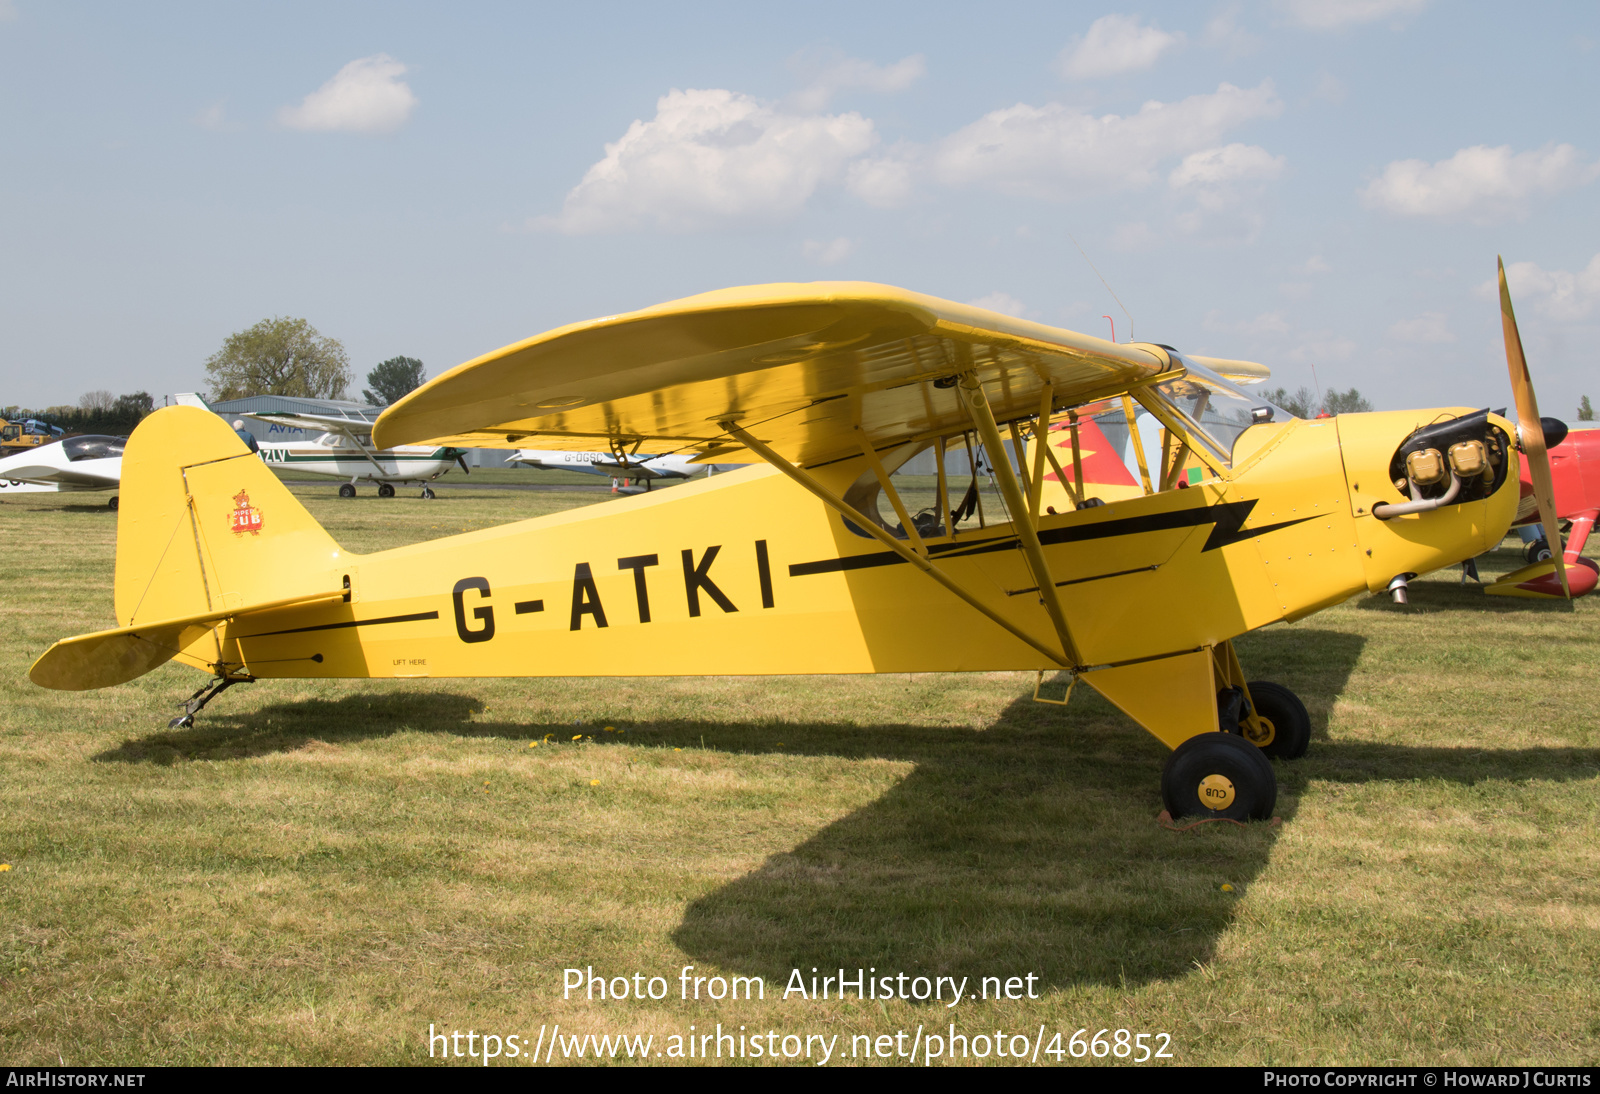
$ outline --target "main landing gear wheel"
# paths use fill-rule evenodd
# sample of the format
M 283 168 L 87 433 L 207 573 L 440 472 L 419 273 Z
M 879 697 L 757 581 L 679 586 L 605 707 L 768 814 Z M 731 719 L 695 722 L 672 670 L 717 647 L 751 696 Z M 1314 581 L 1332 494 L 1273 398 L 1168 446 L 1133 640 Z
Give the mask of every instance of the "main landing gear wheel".
M 119 496 L 113 495 L 108 501 L 107 504 L 110 511 L 118 511 L 119 507 Z
M 395 496 L 395 490 L 393 485 L 389 483 L 381 483 L 378 488 L 378 496 L 381 498 L 389 498 Z
M 1306 753 L 1310 739 L 1311 726 L 1308 712 L 1299 698 L 1287 687 L 1267 681 L 1253 681 L 1248 684 L 1249 693 L 1255 705 L 1257 717 L 1264 723 L 1266 732 L 1258 738 L 1249 718 L 1241 719 L 1241 728 L 1245 737 L 1257 746 L 1265 756 L 1283 759 L 1298 759 Z
M 353 484 L 346 483 L 340 485 L 338 493 L 341 498 L 352 498 L 356 496 L 356 489 Z
M 1169 758 L 1163 770 L 1161 784 L 1163 802 L 1171 817 L 1225 818 L 1240 821 L 1270 819 L 1276 800 L 1277 784 L 1272 765 L 1261 749 L 1241 736 L 1224 732 L 1205 732 L 1182 743 Z
M 435 493 L 430 486 L 424 486 L 422 490 L 421 497 L 427 500 L 431 500 L 436 497 Z
M 1525 560 L 1529 565 L 1548 560 L 1552 557 L 1552 552 L 1546 539 L 1541 538 L 1525 548 Z

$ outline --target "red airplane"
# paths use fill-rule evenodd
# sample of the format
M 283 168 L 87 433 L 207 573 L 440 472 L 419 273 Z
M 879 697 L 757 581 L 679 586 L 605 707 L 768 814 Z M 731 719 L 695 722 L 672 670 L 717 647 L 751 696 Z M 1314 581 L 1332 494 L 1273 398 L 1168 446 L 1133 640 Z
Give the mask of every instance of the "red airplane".
M 1590 593 L 1600 581 L 1600 565 L 1580 555 L 1600 510 L 1600 430 L 1568 431 L 1566 425 L 1554 419 L 1543 419 L 1547 440 L 1557 521 L 1571 522 L 1564 549 L 1558 544 L 1573 598 Z M 1489 594 L 1543 598 L 1564 598 L 1561 582 L 1555 568 L 1552 548 L 1545 538 L 1540 538 L 1525 550 L 1529 565 L 1504 576 L 1484 590 Z M 1521 501 L 1514 526 L 1539 526 L 1540 518 L 1527 459 L 1525 455 L 1520 459 Z M 1552 531 L 1547 524 L 1543 531 L 1547 536 Z

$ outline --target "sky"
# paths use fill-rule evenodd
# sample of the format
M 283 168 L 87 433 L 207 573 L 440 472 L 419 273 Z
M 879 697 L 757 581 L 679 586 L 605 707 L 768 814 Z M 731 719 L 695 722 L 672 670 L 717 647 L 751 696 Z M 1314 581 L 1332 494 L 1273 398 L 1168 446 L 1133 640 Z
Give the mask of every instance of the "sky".
M 1582 394 L 1600 400 L 1592 348 L 1600 334 L 1600 5 L 1452 3 L 1441 0 L 1267 0 L 1112 7 L 1102 3 L 512 4 L 101 4 L 0 0 L 0 404 L 71 404 L 90 389 L 163 395 L 205 388 L 204 363 L 229 334 L 276 315 L 302 317 L 348 350 L 358 396 L 366 371 L 392 355 L 422 358 L 430 375 L 543 330 L 727 286 L 785 281 L 876 280 L 1088 333 L 1265 363 L 1284 387 L 1357 388 L 1380 409 L 1510 402 L 1493 277 L 1503 254 L 1542 412 L 1572 420 Z

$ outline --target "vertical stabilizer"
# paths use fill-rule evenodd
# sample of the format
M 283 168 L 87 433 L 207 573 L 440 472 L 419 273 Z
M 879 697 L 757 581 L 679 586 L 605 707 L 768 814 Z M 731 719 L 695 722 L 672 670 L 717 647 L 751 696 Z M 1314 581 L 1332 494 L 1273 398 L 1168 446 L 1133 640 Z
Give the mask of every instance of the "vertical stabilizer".
M 115 590 L 115 614 L 120 625 L 230 611 L 324 591 L 339 584 L 340 548 L 256 455 L 251 454 L 227 423 L 213 413 L 188 405 L 155 410 L 132 434 L 123 456 Z

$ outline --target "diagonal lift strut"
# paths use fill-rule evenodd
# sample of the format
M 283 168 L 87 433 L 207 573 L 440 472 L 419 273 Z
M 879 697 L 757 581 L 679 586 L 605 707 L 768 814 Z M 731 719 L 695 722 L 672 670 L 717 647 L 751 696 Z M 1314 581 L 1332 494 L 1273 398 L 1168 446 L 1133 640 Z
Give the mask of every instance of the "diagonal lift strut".
M 1059 639 L 1068 665 L 1081 666 L 1083 662 L 1070 630 L 1053 576 L 1044 555 L 1033 513 L 1017 479 L 1001 439 L 996 421 L 981 382 L 975 372 L 969 371 L 961 375 L 959 388 L 985 447 L 990 454 L 990 463 L 1010 514 L 1029 569 L 1038 587 L 1039 595 Z M 1036 443 L 1045 443 L 1045 438 L 1041 436 Z
M 763 459 L 858 527 L 874 536 L 892 551 L 935 580 L 952 593 L 995 623 L 1055 663 L 1068 667 L 1077 664 L 1076 658 L 1068 660 L 1005 618 L 963 587 L 929 559 L 901 542 L 802 470 L 750 434 L 734 420 L 720 422 L 722 428 Z

